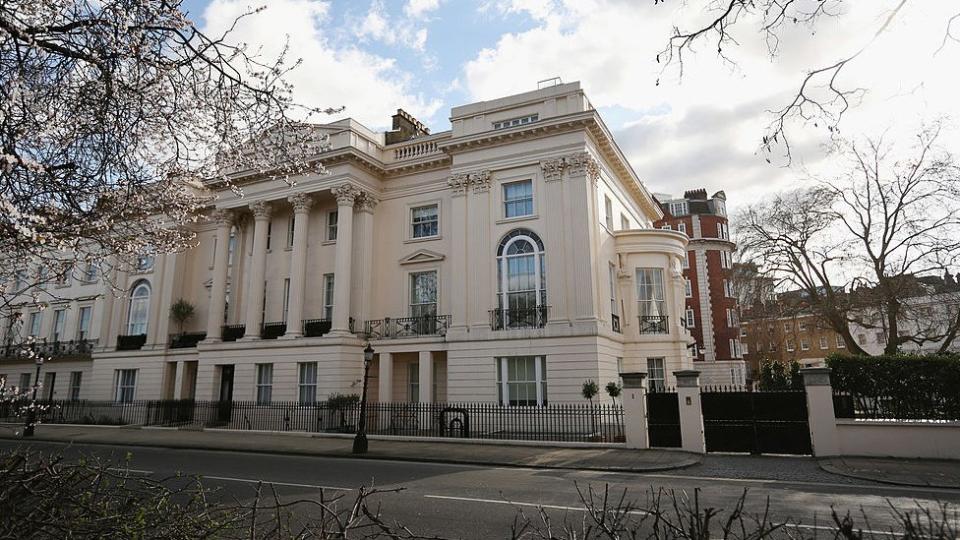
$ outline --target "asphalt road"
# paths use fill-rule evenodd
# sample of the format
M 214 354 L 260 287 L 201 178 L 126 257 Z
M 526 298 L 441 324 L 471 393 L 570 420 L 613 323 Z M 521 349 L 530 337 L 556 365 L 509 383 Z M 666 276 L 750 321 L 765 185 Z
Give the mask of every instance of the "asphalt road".
M 320 490 L 352 496 L 360 485 L 404 489 L 400 492 L 381 496 L 383 514 L 419 533 L 458 538 L 506 538 L 519 511 L 534 517 L 541 506 L 554 521 L 579 522 L 585 515 L 577 490 L 591 487 L 602 491 L 605 486 L 618 493 L 626 488 L 633 499 L 644 502 L 650 492 L 662 489 L 690 497 L 697 491 L 701 507 L 733 508 L 744 489 L 748 489 L 746 513 L 761 513 L 768 507 L 773 520 L 791 520 L 796 531 L 808 536 L 829 537 L 831 507 L 853 514 L 860 527 L 883 534 L 895 523 L 890 509 L 936 508 L 939 500 L 950 503 L 955 510 L 960 508 L 960 490 L 887 486 L 831 475 L 820 470 L 811 458 L 754 458 L 731 456 L 708 456 L 702 465 L 683 470 L 653 474 L 628 474 L 345 459 L 141 447 L 71 446 L 57 443 L 30 442 L 35 450 L 60 454 L 71 460 L 87 454 L 122 462 L 129 457 L 130 472 L 160 478 L 179 474 L 203 476 L 204 486 L 220 488 L 220 495 L 249 501 L 258 482 L 270 482 L 285 500 L 319 497 Z M 2 440 L 0 451 L 11 450 L 23 444 L 18 441 Z

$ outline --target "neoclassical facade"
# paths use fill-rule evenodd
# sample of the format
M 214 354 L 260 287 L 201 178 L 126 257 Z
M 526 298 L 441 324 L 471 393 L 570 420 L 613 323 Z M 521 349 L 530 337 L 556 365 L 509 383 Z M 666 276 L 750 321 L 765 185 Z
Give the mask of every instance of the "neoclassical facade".
M 379 134 L 350 119 L 316 127 L 330 136 L 330 147 L 315 157 L 327 171 L 298 178 L 293 184 L 239 171 L 232 181 L 243 189 L 242 198 L 225 185 L 209 184 L 218 197 L 197 229 L 198 245 L 189 251 L 146 258 L 137 271 L 112 276 L 126 293 L 116 297 L 89 274 L 63 285 L 61 302 L 41 312 L 34 328 L 34 307 L 22 302 L 23 331 L 47 340 L 96 340 L 88 354 L 54 355 L 42 371 L 55 374 L 44 395 L 99 400 L 174 399 L 314 402 L 335 394 L 359 394 L 363 376 L 363 348 L 368 341 L 377 352 L 370 370 L 371 399 L 382 402 L 483 401 L 515 406 L 580 400 L 581 383 L 591 378 L 603 386 L 624 371 L 652 371 L 649 377 L 670 386 L 674 370 L 692 367 L 689 332 L 683 327 L 685 234 L 651 226 L 663 215 L 576 82 L 451 109 L 452 130 L 433 134 L 401 110 L 394 118 L 394 130 Z M 0 359 L 0 374 L 16 385 L 34 366 Z M 181 324 L 171 317 L 171 306 L 181 300 L 194 306 L 194 315 Z

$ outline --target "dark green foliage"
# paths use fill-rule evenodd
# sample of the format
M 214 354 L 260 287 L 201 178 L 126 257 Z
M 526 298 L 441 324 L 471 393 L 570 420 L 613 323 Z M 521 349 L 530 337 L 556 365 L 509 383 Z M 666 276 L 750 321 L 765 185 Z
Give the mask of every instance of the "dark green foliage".
M 769 391 L 803 390 L 803 382 L 800 373 L 800 364 L 796 361 L 792 361 L 789 365 L 789 372 L 787 365 L 781 362 L 773 361 L 764 361 L 760 367 L 759 389 Z
M 171 305 L 170 310 L 170 316 L 178 325 L 181 334 L 183 334 L 183 325 L 195 315 L 195 307 L 189 302 L 181 298 Z
M 960 420 L 960 355 L 895 355 L 868 357 L 860 357 L 845 355 L 832 355 L 826 361 L 831 370 L 831 380 L 835 392 L 850 397 L 838 400 L 846 411 L 838 411 L 838 416 L 848 416 L 852 413 L 863 417 L 897 419 Z
M 607 393 L 612 399 L 615 405 L 616 403 L 616 399 L 620 397 L 622 393 L 622 385 L 615 381 L 611 381 L 607 383 L 605 388 Z
M 592 399 L 599 393 L 599 387 L 597 383 L 593 380 L 588 380 L 583 383 L 581 390 L 581 393 L 584 398 L 590 400 L 592 403 Z
M 346 409 L 354 406 L 359 403 L 360 397 L 355 394 L 331 394 L 326 403 L 328 408 L 335 409 Z

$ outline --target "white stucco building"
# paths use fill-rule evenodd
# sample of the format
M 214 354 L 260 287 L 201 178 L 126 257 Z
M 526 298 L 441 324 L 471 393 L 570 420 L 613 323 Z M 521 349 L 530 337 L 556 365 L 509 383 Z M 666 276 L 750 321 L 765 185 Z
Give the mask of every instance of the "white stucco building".
M 109 400 L 176 398 L 293 401 L 321 400 L 334 393 L 359 393 L 363 370 L 362 349 L 368 339 L 378 353 L 370 371 L 373 401 L 499 401 L 507 405 L 581 400 L 579 387 L 589 378 L 603 386 L 621 371 L 644 371 L 672 386 L 672 371 L 693 368 L 687 347 L 693 342 L 683 326 L 685 234 L 651 227 L 663 215 L 576 82 L 451 109 L 452 130 L 433 134 L 403 112 L 396 115 L 393 132 L 377 133 L 350 119 L 316 127 L 330 134 L 331 147 L 317 156 L 329 173 L 298 178 L 295 186 L 253 174 L 235 175 L 245 194 L 241 199 L 225 186 L 209 185 L 218 195 L 205 223 L 197 227 L 197 248 L 144 260 L 140 271 L 114 277 L 127 293 L 117 298 L 82 268 L 56 290 L 60 300 L 42 312 L 25 300 L 15 305 L 24 322 L 20 331 L 53 342 L 96 339 L 91 353 L 57 354 L 43 368 L 47 397 Z M 197 308 L 180 338 L 169 307 L 180 298 Z M 0 374 L 16 385 L 34 366 L 7 358 L 0 360 Z

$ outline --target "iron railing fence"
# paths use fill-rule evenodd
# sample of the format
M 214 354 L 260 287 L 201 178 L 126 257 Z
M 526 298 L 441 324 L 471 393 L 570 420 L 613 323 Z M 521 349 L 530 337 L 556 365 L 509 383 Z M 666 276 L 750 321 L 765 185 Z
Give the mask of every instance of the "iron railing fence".
M 504 330 L 526 328 L 543 328 L 547 322 L 548 318 L 549 306 L 541 305 L 536 307 L 517 309 L 511 309 L 499 308 L 490 310 L 490 321 L 492 330 Z
M 367 403 L 366 424 L 368 434 L 501 440 L 522 440 L 566 442 L 624 442 L 623 406 L 610 404 L 560 403 L 537 407 L 509 407 L 491 403 Z M 327 403 L 273 402 L 265 405 L 250 401 L 227 402 L 182 400 L 135 401 L 126 403 L 106 401 L 75 401 L 56 400 L 38 402 L 45 408 L 40 422 L 50 424 L 83 424 L 179 427 L 189 429 L 214 428 L 244 430 L 355 433 L 360 415 L 360 403 Z M 17 404 L 7 404 L 6 409 L 0 408 L 0 420 L 17 421 Z
M 331 326 L 331 320 L 327 319 L 308 319 L 303 321 L 302 326 L 302 332 L 305 337 L 318 337 L 329 333 Z
M 0 358 L 15 358 L 21 355 L 25 355 L 28 351 L 33 351 L 43 357 L 66 357 L 70 356 L 89 357 L 99 341 L 95 339 L 83 339 L 63 341 L 49 341 L 43 339 L 30 343 L 17 343 L 9 339 L 0 350 Z
M 881 420 L 900 421 L 904 420 L 915 421 L 941 422 L 960 421 L 960 389 L 950 395 L 936 393 L 915 392 L 911 395 L 883 395 L 880 391 L 870 395 L 855 392 L 835 390 L 833 394 L 835 417 L 844 419 Z
M 639 316 L 639 334 L 669 334 L 668 316 Z
M 364 333 L 367 338 L 372 340 L 383 339 L 390 339 L 425 336 L 445 336 L 449 325 L 450 315 L 424 315 L 423 316 L 399 318 L 386 318 L 378 320 L 369 320 L 364 323 Z
M 169 348 L 173 349 L 186 348 L 195 348 L 199 342 L 206 338 L 206 332 L 194 332 L 190 333 L 172 334 L 169 336 L 170 340 Z

